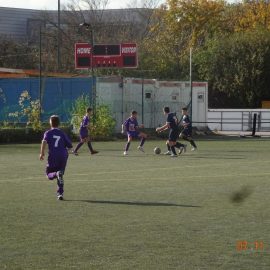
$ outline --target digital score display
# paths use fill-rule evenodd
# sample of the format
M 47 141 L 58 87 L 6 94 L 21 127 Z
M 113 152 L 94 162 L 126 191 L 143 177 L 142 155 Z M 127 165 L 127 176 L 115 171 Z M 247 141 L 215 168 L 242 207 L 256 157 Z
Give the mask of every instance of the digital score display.
M 101 68 L 137 68 L 138 64 L 137 57 L 137 47 L 136 43 L 124 43 L 116 45 L 106 45 L 102 44 L 98 45 L 94 45 L 93 50 L 90 44 L 86 43 L 75 43 L 75 68 L 78 69 Z M 91 62 L 93 65 L 92 67 Z
M 120 45 L 94 45 L 93 55 L 96 56 L 119 56 L 120 54 Z

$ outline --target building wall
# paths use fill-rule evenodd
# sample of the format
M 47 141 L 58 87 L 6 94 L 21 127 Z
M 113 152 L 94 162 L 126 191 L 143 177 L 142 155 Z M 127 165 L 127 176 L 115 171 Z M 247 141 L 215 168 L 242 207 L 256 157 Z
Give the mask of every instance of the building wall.
M 4 7 L 0 7 L 0 36 L 6 36 L 15 40 L 22 41 L 37 42 L 38 38 L 35 32 L 37 32 L 38 26 L 37 20 L 44 20 L 46 29 L 55 28 L 51 23 L 52 22 L 57 23 L 58 11 L 56 10 L 38 10 Z M 97 10 L 93 12 L 88 10 L 76 11 L 61 10 L 61 25 L 62 29 L 65 29 L 65 25 L 70 21 L 70 15 L 74 18 L 81 18 L 82 14 L 85 21 L 96 21 L 100 24 L 117 25 L 117 23 L 123 26 L 123 24 L 137 26 L 138 30 L 143 29 L 148 22 L 148 19 L 153 10 L 145 8 L 138 9 L 136 8 L 130 8 L 126 9 L 119 9 Z M 82 21 L 79 20 L 78 24 Z
M 110 105 L 114 117 L 117 121 L 117 125 L 116 129 L 120 129 L 123 122 L 130 114 L 131 110 L 136 110 L 138 113 L 138 118 L 139 122 L 144 124 L 146 128 L 155 128 L 164 124 L 165 118 L 162 111 L 163 107 L 168 106 L 172 112 L 177 112 L 180 119 L 181 115 L 181 107 L 190 107 L 191 98 L 190 91 L 190 84 L 186 82 L 172 81 L 158 81 L 154 79 L 126 78 L 114 77 L 116 78 L 98 78 L 97 83 L 97 103 Z M 206 127 L 208 106 L 207 98 L 208 92 L 207 83 L 203 82 L 193 82 L 193 93 L 192 108 L 193 126 L 201 128 Z
M 26 41 L 27 39 L 27 22 L 29 18 L 38 17 L 40 13 L 40 10 L 22 9 L 16 8 L 0 7 L 0 35 L 8 37 L 17 40 L 22 40 Z
M 169 106 L 172 112 L 177 112 L 180 119 L 181 115 L 181 108 L 190 104 L 190 88 L 188 83 L 184 82 L 179 82 L 159 81 L 152 79 L 124 78 L 118 77 L 101 77 L 96 79 L 96 104 L 109 104 L 113 116 L 117 122 L 116 131 L 119 131 L 123 122 L 130 114 L 131 110 L 136 110 L 139 115 L 139 122 L 144 124 L 146 128 L 154 128 L 164 124 L 165 118 L 162 111 L 163 106 Z M 43 78 L 41 88 L 39 86 L 39 78 L 0 79 L 0 121 L 15 121 L 8 114 L 21 110 L 18 102 L 20 96 L 23 91 L 27 90 L 31 96 L 32 100 L 39 99 L 41 89 L 42 108 L 42 120 L 46 122 L 51 114 L 56 114 L 60 115 L 62 121 L 66 122 L 70 121 L 72 105 L 77 98 L 82 95 L 87 95 L 92 97 L 92 86 L 91 77 L 86 78 Z M 193 82 L 193 100 L 192 113 L 194 125 L 198 127 L 206 126 L 207 116 L 207 83 L 199 83 Z M 204 95 L 204 100 L 198 100 L 198 95 Z M 24 119 L 17 119 L 16 121 L 24 121 Z

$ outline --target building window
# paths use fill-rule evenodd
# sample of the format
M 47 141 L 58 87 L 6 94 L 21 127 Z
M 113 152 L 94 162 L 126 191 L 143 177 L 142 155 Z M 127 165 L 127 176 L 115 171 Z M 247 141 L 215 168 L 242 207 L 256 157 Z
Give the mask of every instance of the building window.
M 199 102 L 204 102 L 204 94 L 202 93 L 198 93 L 197 97 Z

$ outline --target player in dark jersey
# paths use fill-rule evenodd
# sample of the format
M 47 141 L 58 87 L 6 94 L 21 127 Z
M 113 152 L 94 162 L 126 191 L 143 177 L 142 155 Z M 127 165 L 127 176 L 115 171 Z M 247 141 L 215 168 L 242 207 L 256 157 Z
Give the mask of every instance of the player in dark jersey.
M 166 142 L 168 148 L 168 152 L 165 154 L 170 153 L 171 155 L 171 157 L 177 157 L 176 150 L 175 152 L 175 147 L 180 148 L 178 147 L 183 147 L 183 145 L 179 143 L 177 143 L 177 139 L 179 134 L 178 124 L 178 120 L 175 113 L 170 112 L 170 111 L 169 107 L 164 107 L 163 110 L 164 114 L 167 116 L 166 123 L 166 124 L 161 127 L 156 128 L 157 133 L 158 132 L 161 132 L 165 130 L 169 129 L 169 134 L 168 139 Z M 171 149 L 171 153 L 170 151 Z
M 48 162 L 46 168 L 46 174 L 49 180 L 57 179 L 58 190 L 57 191 L 57 197 L 59 200 L 63 200 L 64 186 L 64 181 L 63 177 L 65 170 L 68 158 L 68 149 L 72 149 L 72 144 L 70 140 L 64 132 L 58 128 L 60 121 L 58 115 L 52 115 L 50 118 L 50 123 L 51 129 L 45 132 L 43 138 L 41 145 L 40 154 L 40 160 L 44 160 L 45 152 L 46 145 L 48 145 Z
M 192 146 L 191 151 L 193 151 L 197 150 L 197 146 L 192 137 L 192 129 L 191 122 L 189 117 L 187 108 L 185 107 L 183 108 L 182 109 L 182 123 L 183 129 L 179 137 L 189 142 L 191 145 Z
M 127 141 L 124 152 L 124 155 L 128 155 L 127 151 L 128 152 L 131 141 L 136 138 L 140 138 L 141 139 L 140 144 L 137 149 L 143 152 L 144 152 L 143 146 L 147 137 L 148 136 L 144 133 L 139 131 L 139 128 L 143 128 L 144 127 L 143 123 L 142 125 L 138 125 L 137 118 L 137 113 L 136 111 L 132 111 L 130 117 L 127 119 L 125 121 L 122 125 L 122 133 L 127 132 L 128 141 Z
M 80 127 L 80 141 L 77 145 L 75 149 L 72 153 L 76 155 L 78 155 L 78 151 L 81 146 L 85 143 L 87 143 L 89 150 L 92 155 L 98 153 L 98 151 L 94 150 L 91 143 L 88 133 L 88 129 L 90 125 L 90 117 L 92 113 L 92 107 L 91 109 L 90 107 L 86 109 L 86 113 L 82 120 Z

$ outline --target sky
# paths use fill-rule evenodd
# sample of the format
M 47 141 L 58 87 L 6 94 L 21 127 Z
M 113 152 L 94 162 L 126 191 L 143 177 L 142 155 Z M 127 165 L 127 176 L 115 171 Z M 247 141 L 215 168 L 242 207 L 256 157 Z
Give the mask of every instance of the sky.
M 58 8 L 58 0 L 0 0 L 0 7 L 26 8 L 27 9 L 49 10 L 57 10 Z M 153 8 L 155 5 L 157 6 L 162 3 L 166 1 L 164 0 L 152 0 L 154 1 L 148 0 L 107 0 L 109 4 L 105 7 L 108 9 L 117 9 L 131 7 L 141 7 L 140 3 L 143 3 L 148 2 L 153 4 Z M 67 3 L 71 1 L 72 0 L 60 0 L 61 5 L 65 5 Z M 235 2 L 240 0 L 226 0 L 231 3 Z M 99 0 L 102 1 L 107 1 L 105 0 Z M 74 1 L 78 1 L 80 0 L 76 0 Z
M 32 9 L 36 9 L 45 10 L 43 9 L 52 10 L 56 10 L 58 7 L 58 0 L 0 0 L 0 7 L 8 7 L 21 8 Z M 134 0 L 110 0 L 108 6 L 107 4 L 107 8 L 124 8 L 128 7 L 132 3 L 134 3 Z M 70 1 L 67 0 L 60 0 L 61 5 L 66 3 Z

